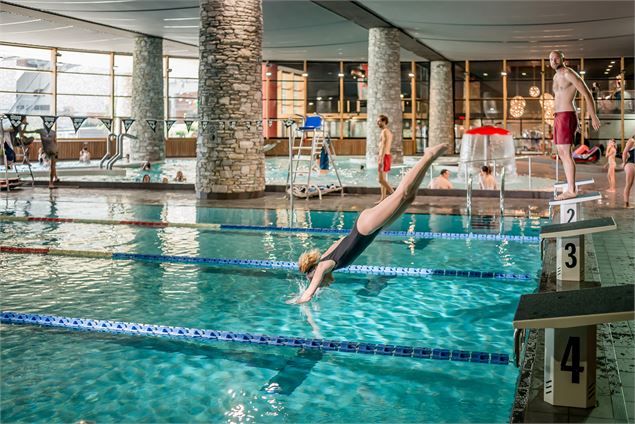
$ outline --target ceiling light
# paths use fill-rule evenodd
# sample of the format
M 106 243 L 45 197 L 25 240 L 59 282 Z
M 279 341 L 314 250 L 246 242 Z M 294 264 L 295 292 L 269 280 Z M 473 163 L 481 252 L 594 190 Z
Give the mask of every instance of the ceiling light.
M 521 72 L 523 73 L 520 75 L 525 76 L 527 75 L 526 72 Z
M 305 72 L 301 74 L 301 76 L 306 78 L 307 76 L 308 78 L 309 74 Z
M 483 73 L 483 76 L 486 77 L 488 76 L 488 73 Z
M 586 73 L 586 71 L 585 70 L 581 70 L 580 73 L 580 75 L 585 75 Z
M 506 71 L 502 71 L 501 74 L 501 76 L 507 76 L 507 72 Z
M 47 29 L 43 29 L 27 31 L 13 32 L 11 33 L 12 35 L 17 34 L 23 34 L 41 32 L 48 32 L 52 31 L 68 29 L 73 27 L 71 24 L 70 26 L 56 27 L 57 28 Z
M 322 99 L 322 97 L 317 97 L 316 99 L 317 101 L 321 101 Z
M 615 60 L 614 60 L 609 63 L 614 64 L 615 64 Z
M 315 104 L 313 102 L 309 102 L 308 104 L 309 106 L 313 106 Z
M 344 78 L 345 74 L 340 72 L 339 74 L 338 72 L 338 77 L 342 78 L 343 76 Z
M 270 72 L 266 72 L 265 76 L 266 75 L 268 77 L 272 76 L 272 73 Z
M 415 76 L 415 74 L 411 72 L 407 75 L 411 78 L 414 78 Z
M 30 20 L 15 22 L 4 23 L 0 23 L 0 26 L 5 26 L 22 24 L 36 22 L 41 21 L 41 19 L 33 19 L 35 20 Z
M 608 71 L 603 73 L 606 75 L 610 74 L 609 73 Z
M 531 86 L 529 89 L 529 93 L 531 97 L 538 97 L 540 94 L 540 89 L 536 86 Z

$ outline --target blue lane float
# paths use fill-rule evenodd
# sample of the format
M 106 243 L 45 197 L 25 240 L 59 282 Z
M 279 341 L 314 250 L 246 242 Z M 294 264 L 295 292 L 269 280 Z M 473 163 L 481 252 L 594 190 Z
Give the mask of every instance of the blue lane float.
M 513 280 L 532 280 L 531 274 L 508 273 L 489 271 L 434 269 L 390 266 L 356 265 L 352 265 L 334 272 L 338 273 L 371 275 L 392 276 L 408 276 L 413 277 L 436 276 Z M 112 253 L 112 260 L 131 260 L 145 262 L 160 262 L 239 267 L 242 268 L 298 270 L 297 264 L 293 262 L 280 261 L 239 259 L 205 258 L 182 256 L 149 255 L 129 253 Z
M 143 324 L 104 320 L 65 317 L 4 311 L 0 313 L 0 322 L 7 324 L 37 325 L 87 331 L 142 336 L 168 337 L 183 339 L 194 339 L 210 341 L 232 342 L 309 349 L 325 351 L 401 357 L 423 359 L 445 360 L 459 362 L 467 362 L 498 365 L 506 365 L 510 363 L 508 354 L 450 349 L 367 343 L 361 342 L 301 338 L 284 336 L 271 336 L 259 334 L 241 333 L 193 328 Z
M 539 236 L 531 236 L 492 234 L 464 233 L 452 233 L 393 231 L 382 231 L 379 236 L 398 237 L 404 237 L 418 239 L 465 239 L 499 241 L 509 241 L 531 243 L 536 243 L 540 241 Z M 347 229 L 317 228 L 285 227 L 255 226 L 245 225 L 220 224 L 220 230 L 245 230 L 260 231 L 283 232 L 299 232 L 310 233 L 333 234 L 347 234 L 351 231 Z

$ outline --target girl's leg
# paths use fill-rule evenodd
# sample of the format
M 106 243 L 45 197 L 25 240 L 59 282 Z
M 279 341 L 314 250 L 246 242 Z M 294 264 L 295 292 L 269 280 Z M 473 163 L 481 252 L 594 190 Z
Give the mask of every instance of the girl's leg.
M 375 231 L 379 228 L 390 224 L 402 214 L 410 205 L 414 200 L 418 189 L 427 171 L 432 163 L 447 150 L 447 144 L 441 144 L 427 149 L 423 157 L 406 174 L 395 191 L 375 207 L 364 210 L 360 215 L 357 221 L 357 229 L 362 234 L 369 234 Z
M 608 171 L 608 177 L 609 187 L 608 191 L 610 192 L 614 192 L 616 187 L 615 172 L 615 165 L 613 164 L 609 164 Z
M 626 183 L 624 191 L 624 198 L 625 206 L 628 207 L 629 203 L 630 194 L 633 184 L 635 177 L 635 164 L 628 163 L 624 168 L 626 176 Z

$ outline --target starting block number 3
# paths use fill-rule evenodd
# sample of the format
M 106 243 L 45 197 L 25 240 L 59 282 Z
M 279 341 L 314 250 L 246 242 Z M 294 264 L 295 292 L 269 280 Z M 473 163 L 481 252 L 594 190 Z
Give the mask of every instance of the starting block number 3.
M 584 252 L 584 235 L 562 238 L 558 238 L 557 243 L 557 279 L 563 281 L 582 281 L 583 277 L 584 263 L 582 252 Z M 560 223 L 570 223 L 577 222 L 580 215 L 580 203 L 561 205 Z

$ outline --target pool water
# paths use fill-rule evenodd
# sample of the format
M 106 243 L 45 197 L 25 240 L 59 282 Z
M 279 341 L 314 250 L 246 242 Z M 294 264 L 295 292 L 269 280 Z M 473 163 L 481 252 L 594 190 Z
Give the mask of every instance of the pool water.
M 175 183 L 174 179 L 178 170 L 182 171 L 186 178 L 186 183 L 194 183 L 196 174 L 196 159 L 180 158 L 178 159 L 167 159 L 162 163 L 153 163 L 150 171 L 142 171 L 138 166 L 126 167 L 126 176 L 117 175 L 107 176 L 100 175 L 70 176 L 66 178 L 75 181 L 102 181 L 106 178 L 111 181 L 120 181 L 141 182 L 144 175 L 149 175 L 152 182 L 162 182 L 165 177 L 171 183 Z M 351 187 L 379 187 L 376 169 L 369 169 L 365 167 L 365 159 L 361 157 L 345 156 L 338 156 L 337 161 L 338 172 L 343 185 Z M 288 167 L 288 158 L 282 157 L 267 157 L 265 161 L 265 170 L 266 184 L 273 185 L 285 185 L 287 181 Z M 404 165 L 396 165 L 387 176 L 388 182 L 395 186 L 401 181 L 403 173 L 416 163 L 418 157 L 404 157 Z M 529 185 L 528 176 L 506 176 L 506 190 L 528 190 Z M 323 185 L 338 183 L 337 176 L 332 168 L 327 174 L 323 175 L 314 172 L 311 177 L 312 183 Z M 532 190 L 548 190 L 552 189 L 554 181 L 546 178 L 532 177 Z M 86 166 L 76 161 L 60 162 L 59 169 L 70 168 L 85 168 Z M 451 181 L 455 188 L 465 188 L 465 181 L 452 171 Z M 436 176 L 443 166 L 434 167 L 425 177 L 422 187 L 426 187 L 432 177 Z M 306 176 L 305 176 L 297 180 L 298 183 L 306 183 Z M 46 169 L 34 164 L 33 170 L 39 170 Z M 477 189 L 478 184 L 475 180 L 473 188 Z M 98 161 L 93 161 L 92 165 L 97 167 Z M 119 161 L 118 165 L 125 164 Z M 24 179 L 28 176 L 23 174 Z
M 109 422 L 508 422 L 518 370 L 512 366 L 298 350 L 294 348 L 148 338 L 1 324 L 0 422 L 74 422 L 80 419 Z M 443 277 L 424 278 L 342 275 L 307 306 L 289 305 L 284 302 L 300 294 L 307 280 L 290 271 L 255 270 L 52 256 L 0 254 L 4 272 L 0 293 L 1 310 L 267 334 L 507 353 L 512 353 L 512 319 L 520 294 L 534 291 L 537 281 L 508 281 Z M 1 244 L 144 253 L 250 259 L 293 260 L 306 248 L 327 248 L 338 236 L 321 234 L 233 231 L 207 231 L 171 227 L 161 229 L 104 225 L 0 222 Z M 413 240 L 379 237 L 358 260 L 359 264 L 490 270 L 537 275 L 540 267 L 539 245 L 531 243 L 454 239 Z M 162 205 L 137 205 L 86 201 L 81 218 L 159 220 L 284 226 L 288 219 L 284 210 L 238 210 Z M 406 215 L 389 229 L 398 230 L 465 232 L 468 224 L 461 216 Z M 15 202 L 0 212 L 18 215 L 77 217 L 78 204 L 71 202 Z M 351 228 L 355 213 L 309 212 L 302 214 L 301 226 Z M 510 218 L 504 221 L 505 234 L 537 235 L 541 221 Z

